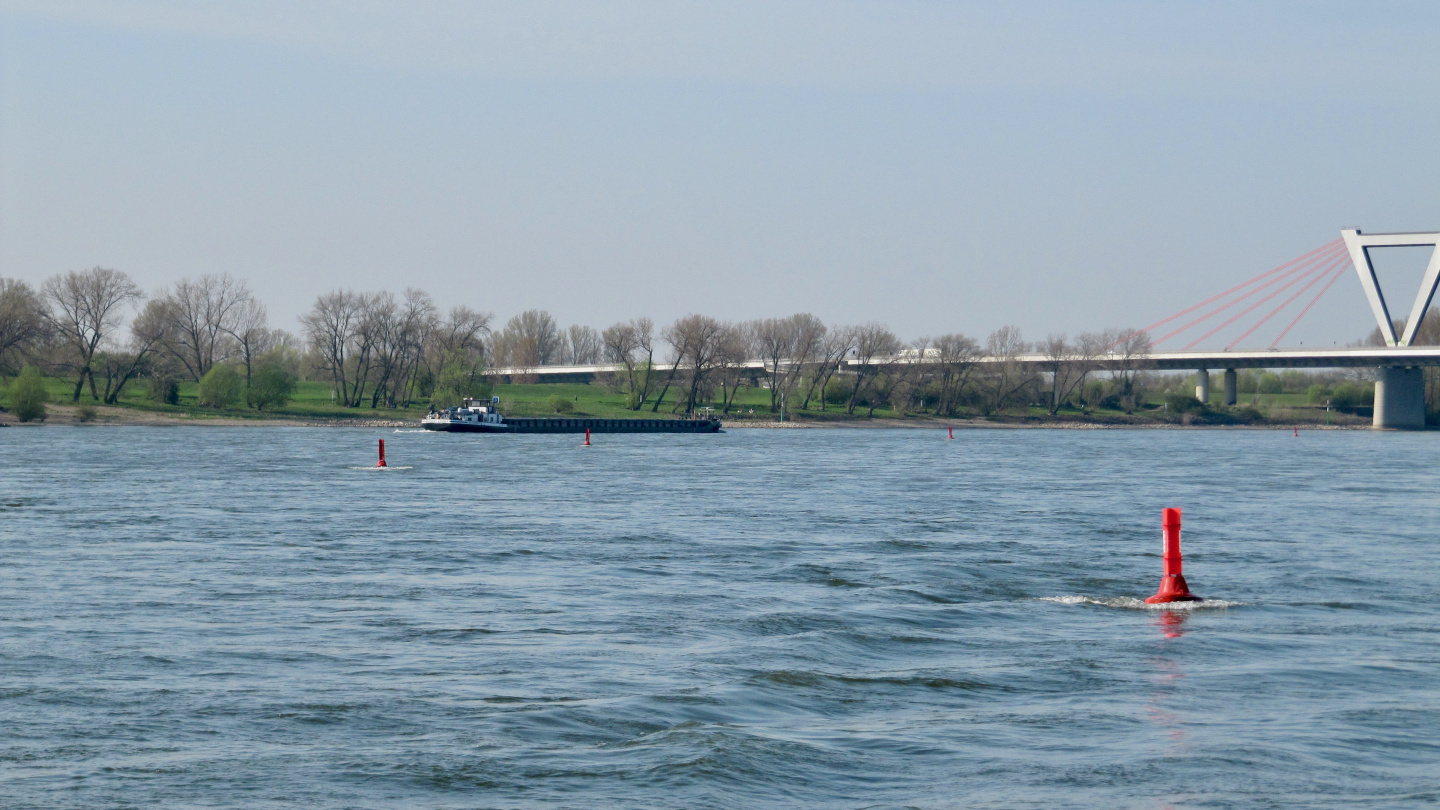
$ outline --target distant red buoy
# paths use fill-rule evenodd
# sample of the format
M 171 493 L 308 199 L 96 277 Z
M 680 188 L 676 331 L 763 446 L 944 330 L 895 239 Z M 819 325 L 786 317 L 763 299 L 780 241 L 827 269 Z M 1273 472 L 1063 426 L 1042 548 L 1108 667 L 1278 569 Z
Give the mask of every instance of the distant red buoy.
M 385 456 L 385 444 L 383 439 L 379 439 L 379 457 L 377 467 L 387 467 Z
M 1200 597 L 1191 594 L 1182 572 L 1182 558 L 1180 546 L 1181 520 L 1181 508 L 1164 508 L 1162 512 L 1163 546 L 1163 571 L 1159 589 L 1155 595 L 1145 600 L 1149 604 L 1155 604 L 1182 601 L 1203 601 Z
M 1298 427 L 1297 425 L 1294 429 L 1294 437 L 1298 437 Z
M 587 427 L 585 431 L 585 437 L 584 446 L 591 446 L 590 435 L 590 429 Z
M 953 425 L 948 428 L 949 432 L 948 438 L 953 440 L 954 437 L 953 432 Z

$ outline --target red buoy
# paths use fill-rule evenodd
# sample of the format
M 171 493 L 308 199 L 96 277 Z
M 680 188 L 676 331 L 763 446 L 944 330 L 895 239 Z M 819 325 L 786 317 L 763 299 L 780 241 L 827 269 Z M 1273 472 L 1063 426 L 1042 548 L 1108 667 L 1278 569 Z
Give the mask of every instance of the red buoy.
M 1159 588 L 1155 595 L 1145 600 L 1149 604 L 1167 603 L 1181 601 L 1202 601 L 1200 597 L 1191 594 L 1182 572 L 1182 559 L 1180 545 L 1181 521 L 1181 508 L 1164 508 L 1162 512 L 1163 544 L 1163 573 Z
M 376 467 L 386 467 L 387 465 L 385 458 L 385 448 L 384 439 L 379 439 L 379 459 Z
M 1297 425 L 1294 429 L 1294 437 L 1298 437 L 1298 427 Z
M 949 433 L 948 438 L 953 440 L 954 436 L 953 435 L 953 426 L 949 426 Z
M 585 431 L 585 439 L 584 446 L 591 446 L 590 435 L 590 429 L 587 427 Z

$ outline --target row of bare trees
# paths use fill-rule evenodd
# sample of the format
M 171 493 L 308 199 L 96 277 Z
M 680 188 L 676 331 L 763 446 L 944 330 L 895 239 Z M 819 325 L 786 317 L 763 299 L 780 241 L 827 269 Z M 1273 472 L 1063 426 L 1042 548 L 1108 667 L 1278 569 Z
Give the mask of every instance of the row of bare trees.
M 442 314 L 430 296 L 422 290 L 407 289 L 401 298 L 388 291 L 370 294 L 338 290 L 319 296 L 311 310 L 301 317 L 313 367 L 331 380 L 337 403 L 350 407 L 405 407 L 439 389 L 454 399 L 478 393 L 484 376 L 486 340 L 492 315 L 459 305 Z
M 147 297 L 127 274 L 113 269 L 98 267 L 83 271 L 71 271 L 48 278 L 37 292 L 21 281 L 0 279 L 0 372 L 12 371 L 24 362 L 37 362 L 58 373 L 75 378 L 71 399 L 78 402 L 87 385 L 92 399 L 114 404 L 128 382 L 144 374 L 202 379 L 217 363 L 233 361 L 244 368 L 247 380 L 258 358 L 280 345 L 293 345 L 293 338 L 283 331 L 268 328 L 265 308 L 250 292 L 246 284 L 222 274 L 182 280 L 155 295 Z
M 115 403 L 128 381 L 145 375 L 200 380 L 221 363 L 242 370 L 248 383 L 258 363 L 283 359 L 298 373 L 330 381 L 336 402 L 351 407 L 406 407 L 418 401 L 448 403 L 486 391 L 486 368 L 532 369 L 553 364 L 616 364 L 608 383 L 626 394 L 629 408 L 691 412 L 708 405 L 730 413 L 745 387 L 764 389 L 771 412 L 839 408 L 851 413 L 882 408 L 952 414 L 968 409 L 990 413 L 1017 404 L 1043 404 L 1053 413 L 1068 405 L 1092 407 L 1098 397 L 1109 397 L 1126 410 L 1134 407 L 1149 345 L 1144 333 L 1133 330 L 1050 337 L 1032 346 L 1014 326 L 997 329 L 982 342 L 958 333 L 904 342 L 882 323 L 830 327 L 810 313 L 733 323 L 694 313 L 660 328 L 647 317 L 614 324 L 601 332 L 582 324 L 563 327 L 544 309 L 522 312 L 491 333 L 492 315 L 459 305 L 443 312 L 424 291 L 360 293 L 342 289 L 321 295 L 301 319 L 304 342 L 268 325 L 266 310 L 244 282 L 223 274 L 184 279 L 148 298 L 123 271 L 96 268 L 56 275 L 35 290 L 20 281 L 0 279 L 0 373 L 12 373 L 29 358 L 73 379 L 72 399 L 77 401 L 88 385 L 92 398 Z M 1035 354 L 1045 357 L 1043 373 L 1035 372 Z M 1103 357 L 1109 373 L 1098 376 Z

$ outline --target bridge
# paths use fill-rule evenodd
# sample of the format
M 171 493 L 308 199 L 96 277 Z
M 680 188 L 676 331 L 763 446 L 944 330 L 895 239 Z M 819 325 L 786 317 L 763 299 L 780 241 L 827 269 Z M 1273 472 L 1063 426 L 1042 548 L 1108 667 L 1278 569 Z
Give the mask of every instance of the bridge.
M 1296 368 L 1370 368 L 1375 374 L 1374 428 L 1423 428 L 1425 420 L 1423 368 L 1440 366 L 1440 346 L 1412 346 L 1440 282 L 1440 232 L 1366 234 L 1357 229 L 1344 229 L 1337 239 L 1142 329 L 1155 345 L 1206 329 L 1178 351 L 1150 351 L 1142 355 L 1123 356 L 1112 347 L 1097 356 L 1070 359 L 1098 372 L 1145 369 L 1196 372 L 1196 399 L 1210 402 L 1210 370 L 1222 372 L 1223 404 L 1236 405 L 1238 370 Z M 1352 266 L 1356 272 L 1385 343 L 1384 347 L 1329 349 L 1279 349 L 1278 344 Z M 1401 333 L 1397 333 L 1369 254 L 1374 247 L 1435 247 Z M 490 373 L 509 378 L 525 376 L 552 382 L 590 382 L 600 376 L 625 372 L 621 363 L 578 366 L 549 365 L 530 368 L 497 368 Z M 1318 290 L 1265 349 L 1236 348 L 1316 286 Z M 1198 345 L 1223 332 L 1285 293 L 1291 293 L 1219 350 L 1194 350 Z M 1039 374 L 1054 368 L 1059 359 L 1045 355 L 1027 354 L 1003 358 L 980 356 L 972 361 L 977 364 L 1012 363 Z M 937 362 L 932 353 L 909 352 L 873 360 L 869 365 L 924 364 Z M 766 364 L 754 360 L 733 366 L 757 381 L 765 375 Z M 857 370 L 862 364 L 851 358 L 839 361 L 841 370 Z M 1219 323 L 1214 322 L 1242 303 L 1250 304 Z

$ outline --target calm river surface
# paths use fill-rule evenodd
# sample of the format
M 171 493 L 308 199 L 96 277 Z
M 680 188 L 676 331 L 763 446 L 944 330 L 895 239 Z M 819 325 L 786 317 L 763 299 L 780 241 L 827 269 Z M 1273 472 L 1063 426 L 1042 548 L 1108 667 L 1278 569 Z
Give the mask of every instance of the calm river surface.
M 948 442 L 942 430 L 738 430 L 715 436 L 599 435 L 587 450 L 576 436 L 455 436 L 359 428 L 49 428 L 0 431 L 0 807 L 415 807 L 1392 807 L 1440 803 L 1440 433 L 965 430 Z M 1184 507 L 1187 579 L 1221 605 L 1182 614 L 1143 609 L 1160 578 L 1160 508 Z M 396 469 L 368 472 L 379 437 Z

